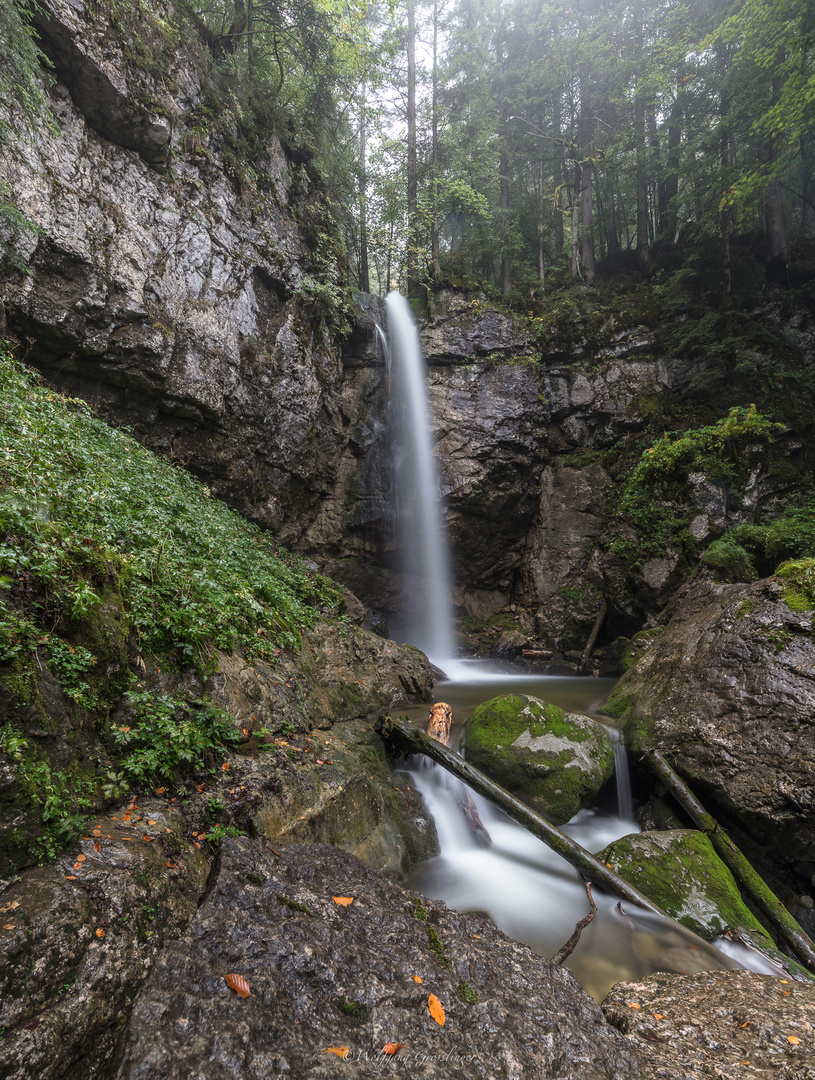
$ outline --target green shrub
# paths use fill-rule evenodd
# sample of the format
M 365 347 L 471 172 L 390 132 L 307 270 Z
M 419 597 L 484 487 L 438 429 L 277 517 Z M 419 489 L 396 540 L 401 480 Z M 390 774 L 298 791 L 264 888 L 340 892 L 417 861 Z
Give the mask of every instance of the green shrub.
M 706 565 L 719 571 L 729 582 L 751 582 L 757 580 L 758 575 L 749 553 L 742 547 L 729 538 L 721 538 L 712 542 L 702 556 L 701 561 Z

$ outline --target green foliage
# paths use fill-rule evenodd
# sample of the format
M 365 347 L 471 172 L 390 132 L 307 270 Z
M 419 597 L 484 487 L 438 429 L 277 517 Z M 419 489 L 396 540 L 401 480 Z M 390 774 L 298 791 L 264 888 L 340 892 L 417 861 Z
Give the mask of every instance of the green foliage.
M 811 558 L 785 561 L 776 571 L 777 576 L 781 579 L 785 586 L 783 597 L 790 609 L 794 611 L 806 611 L 815 609 L 815 558 Z
M 701 560 L 704 564 L 720 572 L 727 581 L 734 582 L 754 582 L 758 577 L 754 564 L 749 554 L 745 549 L 730 538 L 723 538 L 714 541 L 702 555 Z
M 615 511 L 638 532 L 636 541 L 621 531 L 611 539 L 611 549 L 628 560 L 632 566 L 640 566 L 648 559 L 663 555 L 671 543 L 690 558 L 696 548 L 687 527 L 696 511 L 688 500 L 687 479 L 691 472 L 701 472 L 709 479 L 737 486 L 747 467 L 746 448 L 752 445 L 766 445 L 781 427 L 759 412 L 753 404 L 749 408 L 733 407 L 726 417 L 713 424 L 682 432 L 666 433 L 643 452 L 636 464 L 622 478 L 621 486 L 611 495 Z M 728 565 L 736 568 L 737 552 L 719 547 L 713 551 L 711 558 L 723 560 L 728 556 Z M 748 571 L 746 564 L 741 564 L 743 573 Z
M 159 781 L 176 779 L 182 768 L 199 769 L 212 758 L 215 750 L 222 751 L 240 742 L 240 735 L 228 715 L 204 702 L 194 702 L 166 694 L 155 694 L 149 691 L 130 691 L 125 699 L 135 712 L 134 724 L 115 726 L 112 731 L 113 739 L 121 755 L 120 766 L 124 775 L 139 783 L 153 784 Z
M 307 906 L 287 897 L 283 894 L 277 894 L 277 900 L 279 904 L 288 908 L 296 912 L 302 913 L 313 918 L 313 913 Z
M 0 572 L 9 582 L 29 581 L 38 598 L 27 613 L 6 599 L 0 608 L 0 660 L 43 643 L 42 623 L 50 633 L 58 626 L 70 627 L 99 604 L 99 583 L 114 571 L 128 617 L 142 652 L 184 663 L 205 663 L 209 649 L 244 648 L 248 654 L 272 661 L 282 648 L 299 648 L 301 628 L 314 624 L 316 603 L 336 610 L 341 596 L 332 583 L 307 569 L 302 560 L 281 549 L 272 538 L 213 499 L 199 482 L 151 455 L 133 440 L 98 421 L 82 403 L 65 399 L 37 385 L 5 348 L 0 353 L 0 384 L 4 390 L 0 416 Z M 77 677 L 91 665 L 86 653 L 51 643 L 52 659 Z

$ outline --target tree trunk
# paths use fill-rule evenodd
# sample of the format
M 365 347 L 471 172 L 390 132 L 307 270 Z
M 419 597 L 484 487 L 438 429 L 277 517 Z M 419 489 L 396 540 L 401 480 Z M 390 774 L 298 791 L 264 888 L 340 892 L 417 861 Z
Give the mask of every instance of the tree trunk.
M 636 258 L 637 264 L 642 270 L 647 269 L 650 260 L 648 194 L 645 143 L 645 105 L 641 84 L 642 79 L 641 70 L 643 63 L 643 29 L 641 4 L 635 7 L 634 17 L 637 39 L 638 73 L 636 77 L 635 98 L 636 179 L 636 219 L 637 225 Z
M 591 155 L 592 139 L 592 114 L 585 73 L 581 78 L 580 123 L 580 185 L 582 234 L 581 241 L 581 258 L 584 276 L 587 282 L 592 282 L 596 272 L 594 239 L 592 178 L 593 164 Z
M 557 89 L 553 95 L 553 131 L 555 142 L 554 147 L 553 180 L 555 193 L 554 204 L 554 259 L 559 260 L 563 253 L 564 239 L 563 204 L 563 187 L 565 182 L 564 155 L 561 127 L 562 119 L 560 93 Z
M 370 292 L 370 280 L 368 250 L 366 158 L 367 150 L 367 128 L 365 108 L 365 86 L 363 82 L 362 91 L 362 102 L 360 112 L 359 143 L 359 214 L 360 246 L 358 284 L 360 290 L 366 293 Z
M 499 27 L 496 44 L 498 71 L 498 86 L 497 103 L 498 109 L 500 208 L 501 283 L 501 292 L 505 295 L 509 293 L 512 287 L 510 254 L 508 249 L 509 237 L 509 187 L 507 141 L 506 136 L 507 113 L 504 86 L 503 28 Z
M 418 207 L 416 101 L 415 14 L 415 0 L 407 0 L 408 29 L 407 46 L 407 234 L 407 291 L 409 296 L 414 293 L 418 285 Z
M 433 282 L 437 284 L 441 275 L 438 218 L 438 106 L 437 83 L 438 27 L 438 0 L 434 0 L 433 11 L 433 45 L 432 68 L 432 208 L 431 235 L 431 255 Z
M 765 198 L 764 213 L 767 238 L 768 256 L 770 260 L 786 264 L 788 256 L 788 244 L 783 214 L 780 183 L 773 177 L 768 187 Z M 778 137 L 771 136 L 768 152 L 768 159 L 772 167 L 779 161 Z M 776 77 L 772 84 L 773 104 L 777 103 L 782 89 L 782 81 Z M 776 70 L 780 70 L 785 55 L 781 49 L 777 61 Z

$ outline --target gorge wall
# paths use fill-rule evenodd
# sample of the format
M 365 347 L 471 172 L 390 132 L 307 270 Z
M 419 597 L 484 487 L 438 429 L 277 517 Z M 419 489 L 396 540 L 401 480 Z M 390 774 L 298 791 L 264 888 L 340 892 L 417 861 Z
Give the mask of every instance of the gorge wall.
M 11 239 L 27 271 L 7 267 L 1 285 L 7 328 L 29 346 L 27 358 L 61 388 L 96 404 L 107 419 L 130 427 L 140 440 L 203 477 L 215 494 L 311 556 L 373 607 L 391 611 L 403 602 L 389 492 L 387 374 L 375 333 L 376 301 L 366 300 L 349 332 L 342 332 L 340 271 L 317 252 L 328 225 L 320 183 L 304 155 L 269 138 L 256 184 L 239 179 L 219 136 L 200 126 L 206 82 L 189 51 L 177 50 L 164 80 L 135 69 L 107 23 L 79 2 L 47 0 L 37 23 L 58 79 L 51 92 L 55 128 L 3 151 L 0 174 L 37 230 Z M 682 509 L 683 539 L 637 551 L 639 539 L 617 521 L 614 466 L 642 453 L 641 438 L 665 401 L 704 396 L 711 368 L 703 353 L 667 359 L 663 326 L 620 312 L 591 337 L 575 322 L 565 342 L 475 296 L 448 291 L 434 297 L 433 317 L 421 325 L 456 581 L 455 603 L 481 646 L 514 653 L 524 644 L 580 653 L 604 599 L 610 608 L 602 640 L 633 633 L 660 610 L 695 565 L 698 553 L 729 526 L 766 515 L 799 480 L 803 452 L 800 431 L 777 436 L 775 455 L 793 463 L 793 471 L 776 468 L 765 448 L 752 448 L 742 488 L 695 471 L 682 492 L 665 495 L 669 513 Z M 815 355 L 812 312 L 782 313 L 769 306 L 767 316 L 804 358 Z

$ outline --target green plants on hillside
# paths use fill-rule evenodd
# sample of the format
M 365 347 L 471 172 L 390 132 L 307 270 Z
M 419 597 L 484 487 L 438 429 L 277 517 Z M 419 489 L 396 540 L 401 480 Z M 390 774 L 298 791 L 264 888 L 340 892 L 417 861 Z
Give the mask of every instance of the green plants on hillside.
M 182 781 L 191 773 L 209 767 L 240 739 L 232 720 L 201 697 L 173 689 L 180 675 L 194 669 L 201 681 L 212 671 L 218 650 L 235 651 L 275 666 L 283 650 L 298 649 L 302 630 L 313 625 L 319 613 L 337 613 L 342 601 L 340 590 L 265 533 L 211 497 L 205 486 L 142 448 L 134 439 L 103 424 L 84 403 L 57 395 L 15 360 L 9 343 L 0 343 L 0 680 L 13 696 L 9 720 L 0 731 L 0 751 L 13 765 L 16 785 L 3 793 L 3 805 L 14 799 L 27 808 L 27 827 L 10 838 L 10 849 L 49 858 L 80 827 L 86 811 L 106 798 L 117 798 L 135 785 Z M 30 724 L 82 744 L 71 767 L 59 764 L 28 731 Z M 60 695 L 59 721 L 42 694 Z

